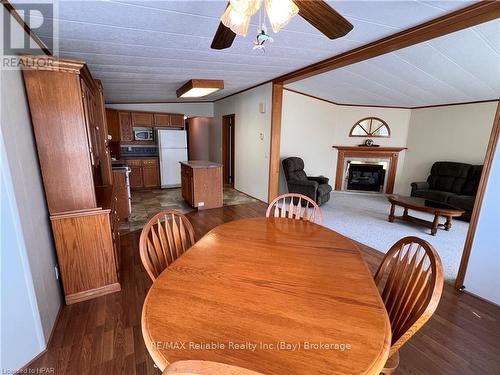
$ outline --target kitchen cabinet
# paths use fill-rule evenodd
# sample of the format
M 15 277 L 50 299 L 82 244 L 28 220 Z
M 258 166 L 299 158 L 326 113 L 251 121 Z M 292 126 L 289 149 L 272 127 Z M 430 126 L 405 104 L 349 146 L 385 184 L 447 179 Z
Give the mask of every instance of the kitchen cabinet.
M 154 125 L 158 127 L 169 127 L 170 125 L 170 115 L 168 114 L 155 113 L 154 116 Z
M 118 275 L 118 261 L 115 255 L 117 237 L 113 233 L 116 216 L 113 210 L 114 194 L 107 138 L 107 129 L 104 111 L 104 100 L 100 82 L 93 79 L 85 62 L 61 59 L 51 56 L 43 57 L 21 56 L 23 75 L 31 116 L 40 167 L 66 303 L 71 304 L 117 291 L 121 288 Z M 40 59 L 48 60 L 41 65 Z
M 152 127 L 153 125 L 153 115 L 152 113 L 144 112 L 131 112 L 132 120 L 132 126 L 135 127 Z
M 185 124 L 184 115 L 176 114 L 171 114 L 170 117 L 170 127 L 180 128 L 184 128 Z
M 118 114 L 120 133 L 120 141 L 133 141 L 133 132 L 131 114 L 132 113 L 128 112 L 119 111 Z
M 118 111 L 111 109 L 106 108 L 105 112 L 106 114 L 106 119 L 108 127 L 109 135 L 111 135 L 112 139 L 111 138 L 111 142 L 120 141 L 120 124 L 118 116 Z
M 158 159 L 154 158 L 149 159 L 127 159 L 127 163 L 131 170 L 129 178 L 130 180 L 130 185 L 131 189 L 150 188 L 156 188 L 160 186 L 159 165 Z
M 127 178 L 126 174 L 128 173 L 126 169 L 113 169 L 113 181 L 115 205 L 114 211 L 120 221 L 127 221 L 129 217 L 129 200 L 128 193 Z
M 193 207 L 200 209 L 205 209 L 222 207 L 223 203 L 222 165 L 222 164 L 206 161 L 187 161 L 181 163 L 181 172 L 182 194 L 183 198 Z
M 143 160 L 142 172 L 143 176 L 143 184 L 145 188 L 156 187 L 160 187 L 159 171 L 159 167 L 158 160 L 154 159 L 149 160 Z

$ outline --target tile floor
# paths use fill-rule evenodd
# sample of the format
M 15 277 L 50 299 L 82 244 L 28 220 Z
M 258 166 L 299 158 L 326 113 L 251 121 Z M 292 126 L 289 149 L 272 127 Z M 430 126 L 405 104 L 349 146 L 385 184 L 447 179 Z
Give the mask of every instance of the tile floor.
M 122 222 L 120 226 L 120 233 L 122 234 L 142 228 L 149 218 L 161 210 L 173 209 L 183 213 L 191 212 L 197 210 L 187 204 L 182 197 L 180 188 L 174 188 L 170 189 L 149 189 L 132 191 L 132 210 L 128 222 Z M 244 203 L 257 202 L 257 199 L 251 197 L 232 188 L 224 188 L 223 195 L 223 202 L 224 206 L 241 204 Z

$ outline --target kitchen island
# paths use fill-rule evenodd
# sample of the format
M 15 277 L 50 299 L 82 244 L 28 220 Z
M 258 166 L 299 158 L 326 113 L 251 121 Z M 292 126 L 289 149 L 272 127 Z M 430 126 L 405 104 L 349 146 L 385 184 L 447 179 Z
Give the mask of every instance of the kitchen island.
M 181 166 L 181 173 L 182 195 L 185 200 L 193 207 L 200 209 L 207 209 L 221 207 L 223 206 L 223 199 L 222 164 L 214 162 L 201 160 L 188 161 L 180 162 Z

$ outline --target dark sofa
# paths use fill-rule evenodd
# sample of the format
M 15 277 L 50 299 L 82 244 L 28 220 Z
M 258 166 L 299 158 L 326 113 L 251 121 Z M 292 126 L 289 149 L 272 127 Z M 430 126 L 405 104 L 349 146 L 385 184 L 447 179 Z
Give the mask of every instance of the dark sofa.
M 328 184 L 329 178 L 321 176 L 317 177 L 308 177 L 304 171 L 304 163 L 302 159 L 298 157 L 290 157 L 282 160 L 282 164 L 289 192 L 302 194 L 314 200 L 319 205 L 321 205 L 329 200 L 332 187 Z
M 467 211 L 461 218 L 469 221 L 474 204 L 483 166 L 481 165 L 472 165 L 463 163 L 439 161 L 434 163 L 431 169 L 430 175 L 426 182 L 413 182 L 411 185 L 411 196 L 419 197 L 439 202 L 442 202 L 457 208 Z

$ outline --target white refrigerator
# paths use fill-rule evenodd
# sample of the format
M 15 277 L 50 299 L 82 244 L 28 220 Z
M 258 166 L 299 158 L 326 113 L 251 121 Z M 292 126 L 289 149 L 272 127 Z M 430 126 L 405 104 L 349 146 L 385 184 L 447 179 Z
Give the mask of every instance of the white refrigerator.
M 187 142 L 186 130 L 180 130 L 160 129 L 158 132 L 158 141 L 160 164 L 161 188 L 177 187 L 181 186 L 181 172 L 180 161 L 188 161 Z

